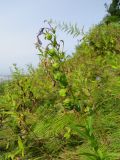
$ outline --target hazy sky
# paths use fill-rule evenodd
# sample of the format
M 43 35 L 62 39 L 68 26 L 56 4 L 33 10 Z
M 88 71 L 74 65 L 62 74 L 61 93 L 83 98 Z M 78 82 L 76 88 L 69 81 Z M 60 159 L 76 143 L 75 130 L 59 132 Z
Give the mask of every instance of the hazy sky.
M 0 74 L 10 74 L 10 68 L 13 63 L 17 63 L 21 67 L 25 67 L 26 64 L 32 64 L 36 66 L 38 63 L 39 59 L 37 55 L 37 51 L 34 44 L 36 41 L 36 36 L 45 19 L 52 19 L 58 22 L 77 23 L 80 28 L 85 27 L 85 30 L 88 30 L 92 26 L 100 22 L 106 13 L 104 5 L 105 2 L 110 3 L 112 0 L 0 0 Z M 63 38 L 65 41 L 65 50 L 69 53 L 73 51 L 77 39 L 72 39 L 70 36 L 66 37 L 64 33 L 63 35 L 60 31 L 58 34 L 59 38 Z

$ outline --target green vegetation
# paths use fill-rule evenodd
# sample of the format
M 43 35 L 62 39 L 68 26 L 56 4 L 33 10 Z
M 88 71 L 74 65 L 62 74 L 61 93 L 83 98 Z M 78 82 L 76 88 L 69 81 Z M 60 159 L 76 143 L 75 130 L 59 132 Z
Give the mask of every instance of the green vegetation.
M 120 0 L 112 0 L 112 2 L 108 10 L 108 14 L 109 12 L 111 16 L 120 16 L 120 7 L 119 9 L 120 5 Z
M 104 21 L 107 25 L 108 24 L 112 22 L 119 22 L 120 24 L 120 0 L 112 0 L 112 2 L 109 7 L 106 3 L 105 5 L 108 13 L 106 17 L 105 16 Z
M 48 27 L 41 29 L 37 37 L 37 41 L 36 46 L 39 51 L 39 54 L 41 61 L 37 69 L 35 69 L 29 65 L 27 74 L 23 74 L 21 70 L 14 64 L 14 69 L 12 76 L 12 80 L 6 83 L 0 84 L 0 160 L 6 160 L 76 160 L 118 160 L 120 157 L 120 23 L 112 23 L 108 25 L 102 25 L 92 28 L 83 38 L 81 44 L 76 47 L 76 50 L 72 57 L 66 55 L 64 51 L 64 41 L 57 42 L 56 31 L 48 22 Z M 41 37 L 43 37 L 45 41 L 46 47 L 43 47 Z

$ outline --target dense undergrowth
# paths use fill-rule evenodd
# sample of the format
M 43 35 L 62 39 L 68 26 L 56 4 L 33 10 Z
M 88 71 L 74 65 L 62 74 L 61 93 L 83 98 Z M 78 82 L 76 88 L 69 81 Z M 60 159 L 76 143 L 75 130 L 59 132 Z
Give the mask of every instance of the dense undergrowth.
M 12 75 L 14 77 L 9 82 L 5 82 L 0 85 L 0 159 L 3 160 L 55 160 L 59 159 L 68 160 L 118 160 L 120 159 L 120 25 L 116 23 L 107 25 L 100 25 L 93 28 L 84 37 L 80 45 L 77 46 L 74 55 L 67 58 L 61 46 L 63 42 L 62 40 L 60 45 L 56 39 L 56 34 L 54 28 L 47 29 L 40 33 L 49 43 L 46 49 L 41 48 L 41 40 L 38 36 L 38 42 L 36 45 L 40 52 L 41 62 L 36 70 L 30 66 L 28 69 L 28 73 L 24 74 L 15 64 L 15 69 Z

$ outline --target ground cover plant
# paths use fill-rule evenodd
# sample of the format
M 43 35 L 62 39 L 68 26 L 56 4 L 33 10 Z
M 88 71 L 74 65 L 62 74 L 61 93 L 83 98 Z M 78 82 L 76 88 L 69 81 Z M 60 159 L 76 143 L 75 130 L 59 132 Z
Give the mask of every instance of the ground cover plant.
M 27 75 L 15 65 L 11 80 L 0 85 L 0 160 L 55 160 L 59 159 L 68 160 L 119 160 L 120 156 L 120 24 L 116 23 L 104 24 L 93 27 L 88 33 L 84 35 L 83 39 L 76 49 L 72 56 L 67 56 L 64 50 L 64 40 L 58 41 L 56 35 L 56 28 L 51 25 L 50 23 L 45 21 L 45 27 L 41 28 L 37 37 L 36 47 L 39 51 L 38 56 L 41 58 L 39 66 L 35 69 L 29 65 Z

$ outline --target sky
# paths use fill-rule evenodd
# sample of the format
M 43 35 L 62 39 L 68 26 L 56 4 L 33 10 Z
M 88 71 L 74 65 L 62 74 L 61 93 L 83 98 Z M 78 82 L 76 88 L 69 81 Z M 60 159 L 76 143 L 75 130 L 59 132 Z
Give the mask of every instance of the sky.
M 84 25 L 84 31 L 88 31 L 92 26 L 99 23 L 106 14 L 106 10 L 104 6 L 106 2 L 110 5 L 111 0 L 0 0 L 0 75 L 6 75 L 11 73 L 12 64 L 16 63 L 20 68 L 26 68 L 26 65 L 32 64 L 36 67 L 39 62 L 38 52 L 36 48 L 35 49 L 36 36 L 40 28 L 44 25 L 43 21 L 51 19 L 58 22 L 63 22 L 75 24 L 76 22 L 80 29 L 82 29 Z M 57 35 L 59 39 L 63 39 L 65 42 L 65 50 L 67 54 L 71 54 L 74 50 L 77 43 L 77 39 L 73 39 L 72 37 L 68 36 L 64 33 L 58 31 Z

